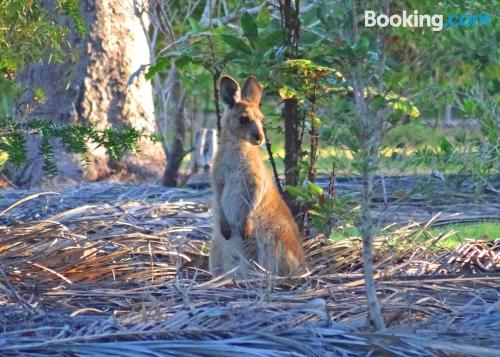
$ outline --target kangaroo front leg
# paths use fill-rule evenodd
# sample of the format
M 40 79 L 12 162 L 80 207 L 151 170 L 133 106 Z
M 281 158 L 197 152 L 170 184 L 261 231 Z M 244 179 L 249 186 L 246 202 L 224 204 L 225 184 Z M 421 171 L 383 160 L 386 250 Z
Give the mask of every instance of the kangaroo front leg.
M 221 198 L 224 186 L 222 183 L 218 183 L 215 188 L 216 210 L 216 215 L 217 215 L 220 232 L 226 240 L 230 239 L 231 235 L 231 228 L 228 222 L 221 204 Z
M 231 228 L 228 222 L 222 209 L 221 210 L 220 208 L 218 218 L 219 216 L 219 225 L 220 231 L 223 236 L 226 240 L 230 239 L 231 235 Z
M 240 227 L 240 234 L 243 240 L 249 237 L 253 234 L 254 228 L 254 223 L 252 218 L 250 217 L 246 218 L 248 219 L 243 220 L 243 224 Z

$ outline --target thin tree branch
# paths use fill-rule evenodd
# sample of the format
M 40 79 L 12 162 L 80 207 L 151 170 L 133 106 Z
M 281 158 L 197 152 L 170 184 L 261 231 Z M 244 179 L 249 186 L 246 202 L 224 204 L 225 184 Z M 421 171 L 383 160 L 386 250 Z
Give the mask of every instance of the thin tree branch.
M 280 193 L 284 192 L 283 191 L 283 188 L 280 181 L 275 162 L 272 150 L 272 145 L 268 136 L 267 133 L 265 126 L 262 128 L 264 129 L 264 133 L 266 144 L 266 148 L 269 158 L 277 186 Z
M 374 277 L 373 258 L 373 241 L 374 231 L 372 214 L 370 205 L 372 200 L 374 170 L 377 166 L 378 162 L 379 149 L 382 135 L 380 127 L 377 122 L 380 118 L 373 118 L 381 113 L 372 113 L 367 104 L 363 89 L 367 87 L 362 78 L 362 69 L 358 63 L 354 63 L 350 75 L 352 82 L 354 98 L 354 106 L 358 123 L 361 133 L 360 137 L 361 151 L 361 173 L 363 185 L 361 195 L 361 215 L 362 215 L 360 227 L 363 243 L 362 253 L 363 255 L 363 267 L 365 279 L 365 286 L 367 299 L 369 323 L 377 330 L 381 330 L 385 329 L 385 325 L 381 311 L 380 304 L 376 294 L 376 285 Z M 352 32 L 353 43 L 359 41 L 359 35 L 357 23 L 356 2 L 351 2 L 352 8 L 351 18 L 353 23 Z
M 216 27 L 221 26 L 236 20 L 241 17 L 244 11 L 245 11 L 252 15 L 259 13 L 260 9 L 265 6 L 269 6 L 270 1 L 266 1 L 262 3 L 262 4 L 252 8 L 246 9 L 239 9 L 228 15 L 218 18 L 211 18 L 211 24 Z M 200 23 L 201 26 L 208 26 L 210 18 L 202 16 Z M 205 9 L 204 12 L 205 15 Z

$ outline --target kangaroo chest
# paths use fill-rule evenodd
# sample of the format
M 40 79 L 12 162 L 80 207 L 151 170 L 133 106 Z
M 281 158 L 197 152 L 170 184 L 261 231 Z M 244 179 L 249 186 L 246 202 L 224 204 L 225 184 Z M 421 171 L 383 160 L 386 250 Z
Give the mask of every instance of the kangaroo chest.
M 221 198 L 221 205 L 229 224 L 236 227 L 243 220 L 253 211 L 257 208 L 263 196 L 265 189 L 263 183 L 265 178 L 260 171 L 258 164 L 242 154 L 234 152 L 221 157 L 220 164 L 222 167 L 224 186 Z

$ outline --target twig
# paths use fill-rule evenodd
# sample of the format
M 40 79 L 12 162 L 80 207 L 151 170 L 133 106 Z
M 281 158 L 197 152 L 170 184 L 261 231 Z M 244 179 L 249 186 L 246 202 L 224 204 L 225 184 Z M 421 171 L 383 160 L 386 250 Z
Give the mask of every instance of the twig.
M 272 150 L 272 145 L 268 136 L 267 133 L 265 126 L 262 128 L 264 129 L 264 133 L 266 144 L 266 148 L 269 158 L 277 186 L 280 193 L 284 192 L 283 191 L 283 188 L 280 181 L 275 162 Z
M 13 183 L 13 182 L 9 180 L 7 176 L 2 172 L 0 172 L 1 177 L 6 181 L 8 185 L 9 185 L 13 188 L 18 189 L 19 187 Z
M 213 74 L 212 73 L 214 95 L 213 99 L 216 112 L 216 121 L 217 133 L 217 137 L 220 138 L 221 130 L 222 130 L 221 125 L 221 113 L 219 99 L 218 85 L 218 81 L 220 76 L 220 72 L 216 68 Z
M 214 26 L 221 26 L 231 22 L 237 19 L 241 16 L 242 12 L 245 11 L 252 15 L 257 14 L 263 6 L 269 6 L 270 1 L 266 1 L 259 5 L 245 10 L 239 9 L 228 15 L 219 18 L 215 18 L 209 19 L 208 16 L 205 16 L 205 12 L 206 8 L 205 7 L 204 14 L 200 21 L 200 26 L 207 26 L 210 22 Z
M 316 119 L 317 109 L 316 105 L 318 85 L 319 75 L 315 74 L 313 79 L 314 83 L 313 88 L 313 92 L 310 99 L 312 106 L 310 114 L 311 119 L 310 138 L 310 151 L 309 155 L 310 161 L 309 165 L 308 180 L 311 182 L 315 182 L 317 172 L 316 167 L 317 156 L 318 146 L 318 127 L 315 123 Z
M 380 176 L 381 180 L 381 183 L 383 195 L 383 200 L 386 208 L 388 205 L 387 193 L 386 188 L 385 181 L 385 177 L 382 173 Z
M 34 311 L 35 311 L 17 292 L 14 288 L 10 282 L 3 269 L 0 266 L 0 273 L 4 279 L 5 282 L 10 289 L 12 293 L 18 302 L 23 306 L 28 308 L 29 310 Z
M 214 45 L 211 37 L 208 35 L 208 42 L 212 61 L 213 69 L 212 76 L 214 96 L 213 97 L 216 114 L 217 137 L 220 139 L 221 129 L 221 113 L 219 101 L 218 82 L 221 74 L 221 70 L 216 66 L 215 54 Z M 210 11 L 208 15 L 209 17 L 209 26 L 210 32 L 212 25 L 212 11 Z M 211 0 L 207 0 L 207 5 Z
M 43 195 L 59 195 L 59 193 L 55 192 L 39 192 L 26 197 L 16 202 L 0 212 L 0 216 L 2 216 L 13 209 L 22 204 L 28 201 L 39 197 Z

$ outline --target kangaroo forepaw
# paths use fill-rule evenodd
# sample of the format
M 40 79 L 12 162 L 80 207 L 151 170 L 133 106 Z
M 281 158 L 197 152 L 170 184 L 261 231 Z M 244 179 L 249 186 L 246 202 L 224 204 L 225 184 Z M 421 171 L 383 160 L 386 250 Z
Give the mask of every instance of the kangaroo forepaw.
M 247 219 L 245 227 L 242 227 L 240 230 L 240 234 L 243 240 L 249 237 L 253 234 L 254 229 L 254 225 L 253 220 L 249 218 L 250 219 Z
M 231 236 L 231 228 L 227 225 L 222 225 L 221 228 L 221 233 L 226 240 L 229 240 Z

